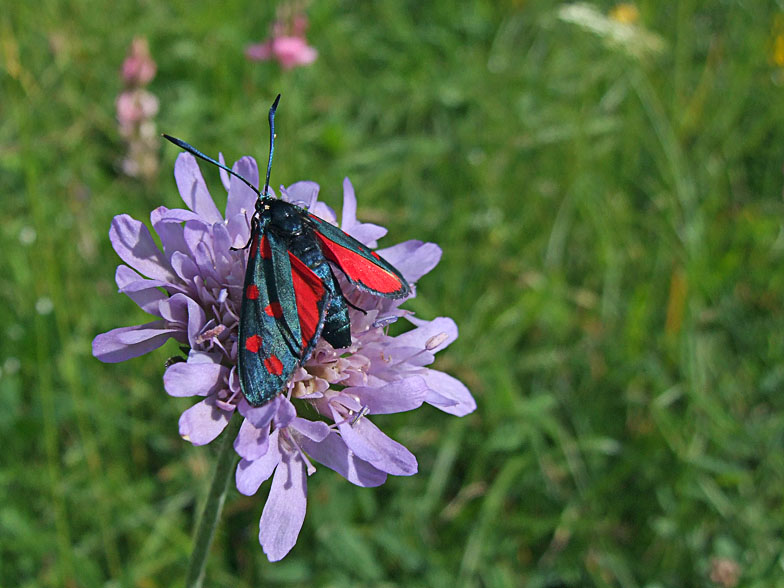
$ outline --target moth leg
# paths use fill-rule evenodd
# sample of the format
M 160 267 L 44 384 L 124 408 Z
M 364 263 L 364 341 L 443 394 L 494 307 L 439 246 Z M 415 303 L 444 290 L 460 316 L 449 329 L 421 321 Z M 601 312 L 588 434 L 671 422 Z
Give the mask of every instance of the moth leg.
M 230 250 L 233 251 L 245 250 L 250 246 L 253 240 L 254 231 L 257 226 L 258 221 L 254 216 L 251 222 L 250 233 L 249 238 L 247 242 L 243 247 L 239 248 L 234 247 L 230 247 Z
M 353 309 L 363 313 L 363 314 L 367 315 L 367 311 L 353 304 L 347 299 L 345 299 L 346 304 Z

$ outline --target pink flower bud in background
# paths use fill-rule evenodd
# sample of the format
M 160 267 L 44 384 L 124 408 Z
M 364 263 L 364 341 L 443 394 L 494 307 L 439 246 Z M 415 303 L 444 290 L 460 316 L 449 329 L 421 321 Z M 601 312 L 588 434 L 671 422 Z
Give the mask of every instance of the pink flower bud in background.
M 148 84 L 155 76 L 157 68 L 156 64 L 150 55 L 148 42 L 145 38 L 137 37 L 132 42 L 130 53 L 123 63 L 122 68 L 122 77 L 126 84 L 130 86 L 140 86 Z
M 316 50 L 308 45 L 305 39 L 299 37 L 283 36 L 274 38 L 263 43 L 249 46 L 246 50 L 246 56 L 250 59 L 256 61 L 275 59 L 286 70 L 298 66 L 311 64 L 316 59 L 318 54 Z
M 265 42 L 248 46 L 245 53 L 248 59 L 255 61 L 276 60 L 285 71 L 298 66 L 309 65 L 316 60 L 318 53 L 316 49 L 308 45 L 304 35 L 308 25 L 307 17 L 299 11 L 291 16 L 284 16 L 283 12 L 279 12 L 278 19 L 272 24 L 272 37 Z M 283 11 L 290 13 L 291 9 Z
M 131 177 L 141 177 L 149 181 L 155 178 L 158 168 L 158 155 L 159 143 L 154 120 L 159 108 L 159 102 L 156 96 L 144 87 L 155 77 L 156 65 L 150 54 L 146 38 L 137 37 L 132 42 L 128 55 L 122 64 L 121 75 L 125 88 L 116 99 L 116 112 L 120 135 L 125 139 L 127 151 L 120 165 L 122 172 Z
M 308 27 L 308 18 L 303 14 L 299 13 L 294 16 L 292 20 L 291 31 L 292 35 L 296 37 L 300 37 L 304 39 L 305 33 Z
M 146 90 L 141 88 L 122 92 L 118 97 L 116 103 L 118 121 L 121 127 L 135 124 L 147 119 L 153 118 L 158 113 L 159 103 L 157 97 Z

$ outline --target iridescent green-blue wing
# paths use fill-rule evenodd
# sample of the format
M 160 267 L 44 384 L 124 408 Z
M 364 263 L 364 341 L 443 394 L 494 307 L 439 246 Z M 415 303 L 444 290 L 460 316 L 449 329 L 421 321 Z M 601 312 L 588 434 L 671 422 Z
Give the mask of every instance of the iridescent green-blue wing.
M 328 295 L 322 281 L 303 263 L 288 251 L 282 241 L 271 233 L 260 231 L 251 241 L 239 324 L 238 363 L 242 390 L 249 403 L 255 406 L 262 405 L 283 391 L 294 372 L 311 354 L 322 328 L 328 302 Z

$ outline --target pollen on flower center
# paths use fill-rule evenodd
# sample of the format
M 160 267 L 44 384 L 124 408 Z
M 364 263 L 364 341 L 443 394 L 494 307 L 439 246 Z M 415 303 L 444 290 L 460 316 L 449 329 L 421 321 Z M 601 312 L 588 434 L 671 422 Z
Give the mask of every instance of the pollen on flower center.
M 306 398 L 310 398 L 327 389 L 329 384 L 322 380 L 311 377 L 310 378 L 295 383 L 292 389 L 292 397 L 301 399 Z
M 321 359 L 317 362 L 309 362 L 305 367 L 306 371 L 315 378 L 320 378 L 331 384 L 345 384 L 346 380 L 350 380 L 356 381 L 358 378 L 364 382 L 367 378 L 367 371 L 370 365 L 370 360 L 360 353 L 356 352 L 348 357 L 338 356 L 333 359 L 327 357 Z

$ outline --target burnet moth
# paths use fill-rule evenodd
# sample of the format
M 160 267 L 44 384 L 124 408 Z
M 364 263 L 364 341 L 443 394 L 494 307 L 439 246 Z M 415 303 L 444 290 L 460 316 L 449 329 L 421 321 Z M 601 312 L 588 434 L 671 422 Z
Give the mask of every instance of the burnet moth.
M 262 191 L 224 165 L 185 142 L 164 134 L 166 139 L 197 157 L 215 165 L 240 179 L 258 195 L 252 220 L 243 295 L 239 320 L 238 365 L 242 392 L 252 406 L 261 406 L 284 391 L 294 371 L 308 360 L 321 336 L 335 348 L 345 348 L 351 344 L 349 306 L 332 269 L 338 267 L 350 282 L 363 291 L 386 298 L 400 299 L 410 294 L 410 286 L 400 272 L 376 253 L 335 226 L 294 204 L 269 196 L 269 183 L 275 141 L 274 119 L 280 96 L 279 94 L 269 110 L 270 144 L 265 186 Z

